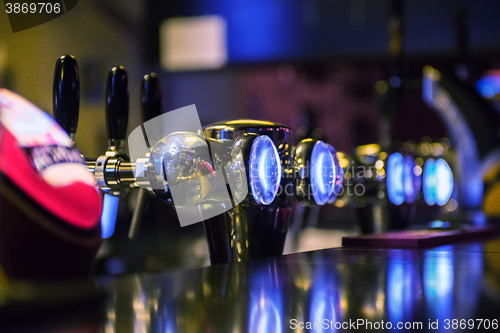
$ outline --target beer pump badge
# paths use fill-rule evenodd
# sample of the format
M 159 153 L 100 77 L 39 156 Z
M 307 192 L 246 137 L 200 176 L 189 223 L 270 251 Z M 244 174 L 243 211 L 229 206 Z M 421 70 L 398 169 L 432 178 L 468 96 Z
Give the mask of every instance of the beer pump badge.
M 67 133 L 46 113 L 24 98 L 6 89 L 0 89 L 0 122 L 1 126 L 0 159 L 0 171 L 21 190 L 47 210 L 70 224 L 87 229 L 92 228 L 99 219 L 101 207 L 100 195 L 97 190 L 95 178 L 87 169 L 82 156 Z
M 71 139 L 65 132 L 50 116 L 28 101 L 20 96 L 6 89 L 0 89 L 0 121 L 4 127 L 8 129 L 16 138 L 21 147 L 46 146 L 57 145 L 59 146 L 72 147 L 73 143 Z
M 83 158 L 78 150 L 74 147 L 72 139 L 68 135 L 49 115 L 22 97 L 6 89 L 0 89 L 0 122 L 16 139 L 19 144 L 31 158 L 31 162 L 47 182 L 54 186 L 64 186 L 79 180 L 91 186 L 96 186 L 92 175 L 86 170 Z M 66 163 L 72 163 L 69 170 Z

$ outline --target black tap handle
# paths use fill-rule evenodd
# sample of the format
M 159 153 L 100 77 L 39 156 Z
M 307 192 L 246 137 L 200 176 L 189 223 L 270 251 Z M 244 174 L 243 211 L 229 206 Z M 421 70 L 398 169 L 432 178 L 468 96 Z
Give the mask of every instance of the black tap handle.
M 155 73 L 150 73 L 145 75 L 141 83 L 141 112 L 142 122 L 144 123 L 162 114 L 162 95 L 159 80 Z M 147 191 L 143 188 L 138 188 L 137 203 L 132 218 L 129 231 L 129 239 L 135 239 L 137 236 L 142 222 L 142 218 L 147 204 Z M 144 133 L 147 147 L 150 148 L 150 144 L 145 131 Z
M 129 102 L 128 81 L 127 74 L 124 68 L 122 66 L 111 68 L 108 74 L 106 90 L 106 120 L 108 140 L 117 142 L 125 140 L 126 138 L 128 120 L 129 106 Z M 112 147 L 114 144 L 110 144 Z
M 79 111 L 80 89 L 78 67 L 76 60 L 72 55 L 63 55 L 57 59 L 55 68 L 53 86 L 53 117 L 58 123 L 69 135 L 74 136 L 77 130 Z
M 161 115 L 163 113 L 162 98 L 162 94 L 160 85 L 160 81 L 155 73 L 150 73 L 145 75 L 142 81 L 141 86 L 141 114 L 143 123 L 156 117 Z

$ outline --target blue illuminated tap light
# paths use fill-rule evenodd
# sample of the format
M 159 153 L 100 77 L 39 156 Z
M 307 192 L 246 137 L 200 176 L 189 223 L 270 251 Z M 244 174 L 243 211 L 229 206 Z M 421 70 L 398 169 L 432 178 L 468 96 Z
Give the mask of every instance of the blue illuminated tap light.
M 403 182 L 403 178 L 404 160 L 403 156 L 399 153 L 394 153 L 389 156 L 387 164 L 387 176 L 386 181 L 387 187 L 387 191 L 390 202 L 396 205 L 400 205 L 404 202 L 405 198 L 405 190 Z
M 271 204 L 276 196 L 280 186 L 282 172 L 281 167 L 281 162 L 278 151 L 270 137 L 265 135 L 263 135 L 256 138 L 253 143 L 251 149 L 249 161 L 249 176 L 250 186 L 253 198 L 258 204 L 267 205 Z
M 420 182 L 415 178 L 419 178 L 419 176 L 414 174 L 414 169 L 416 165 L 414 160 L 411 156 L 407 156 L 404 158 L 403 173 L 403 184 L 405 196 L 405 201 L 408 203 L 412 203 L 416 200 L 420 186 Z
M 418 197 L 421 186 L 421 181 L 420 172 L 416 172 L 420 170 L 412 156 L 408 155 L 404 157 L 399 153 L 394 153 L 389 156 L 387 163 L 387 172 L 386 182 L 388 195 L 390 202 L 396 205 L 400 205 L 404 203 L 412 204 Z
M 450 198 L 453 191 L 453 175 L 450 167 L 444 159 L 433 160 L 435 159 L 428 159 L 424 165 L 422 185 L 424 198 L 425 202 L 431 206 L 435 204 L 442 206 L 446 204 Z
M 328 201 L 334 190 L 335 184 L 336 172 L 335 163 L 331 151 L 323 141 L 317 141 L 314 146 L 312 152 L 310 166 L 310 176 L 313 198 L 318 205 L 323 205 Z
M 436 195 L 436 205 L 442 206 L 446 204 L 451 196 L 453 189 L 453 177 L 452 172 L 450 167 L 446 161 L 442 159 L 438 159 L 435 163 L 435 169 L 437 182 Z
M 436 203 L 436 195 L 435 191 L 436 187 L 435 166 L 435 159 L 427 159 L 424 165 L 423 174 L 422 187 L 424 199 L 427 204 L 431 206 Z
M 117 214 L 119 201 L 119 197 L 110 195 L 105 193 L 103 203 L 103 208 L 101 218 L 101 230 L 102 238 L 108 238 L 112 236 L 114 232 L 115 228 Z

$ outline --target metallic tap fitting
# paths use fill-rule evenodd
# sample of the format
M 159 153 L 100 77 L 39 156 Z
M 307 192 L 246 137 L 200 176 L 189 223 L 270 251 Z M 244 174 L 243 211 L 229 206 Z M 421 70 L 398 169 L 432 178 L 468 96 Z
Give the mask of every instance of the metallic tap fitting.
M 345 170 L 346 186 L 347 190 L 342 193 L 341 198 L 344 202 L 350 202 L 355 206 L 361 225 L 362 233 L 368 233 L 380 232 L 408 227 L 413 219 L 420 194 L 422 168 L 416 164 L 413 153 L 405 148 L 383 151 L 378 144 L 371 144 L 357 147 L 354 157 Z
M 251 120 L 237 120 L 217 123 L 204 127 L 204 137 L 192 132 L 174 132 L 159 140 L 145 156 L 132 161 L 107 162 L 111 171 L 103 173 L 107 186 L 110 179 L 117 183 L 144 187 L 175 207 L 182 226 L 183 214 L 194 213 L 192 222 L 203 221 L 207 236 L 212 263 L 235 261 L 282 254 L 284 243 L 293 205 L 296 200 L 305 206 L 324 205 L 334 194 L 334 188 L 341 185 L 342 176 L 337 177 L 338 161 L 331 148 L 322 141 L 307 139 L 301 141 L 297 147 L 292 147 L 289 128 L 277 123 Z M 220 170 L 223 178 L 216 176 Z
M 215 123 L 204 127 L 204 134 L 208 138 L 233 142 L 239 137 L 251 133 L 270 137 L 277 149 L 280 160 L 282 173 L 278 192 L 270 204 L 260 204 L 250 197 L 243 201 L 233 209 L 203 222 L 207 235 L 209 245 L 211 262 L 216 263 L 245 260 L 255 258 L 278 255 L 282 254 L 287 231 L 291 221 L 292 209 L 295 201 L 299 201 L 303 206 L 324 205 L 334 194 L 334 188 L 342 184 L 342 176 L 337 177 L 336 167 L 338 163 L 336 155 L 322 140 L 304 139 L 294 148 L 291 142 L 291 132 L 289 128 L 277 123 L 253 120 L 235 120 Z
M 335 150 L 321 140 L 304 139 L 296 147 L 292 147 L 290 129 L 280 124 L 265 121 L 247 120 L 226 121 L 206 126 L 202 132 L 178 131 L 159 138 L 144 129 L 153 119 L 145 119 L 142 128 L 147 149 L 139 156 L 129 159 L 122 149 L 126 134 L 128 114 L 128 84 L 127 75 L 123 67 L 113 67 L 108 74 L 106 94 L 106 116 L 109 145 L 108 151 L 96 159 L 86 161 L 87 169 L 94 173 L 99 186 L 106 194 L 121 195 L 133 186 L 148 190 L 175 207 L 181 225 L 203 221 L 207 235 L 212 263 L 243 260 L 282 254 L 284 243 L 293 205 L 297 201 L 305 206 L 324 205 L 334 196 L 334 189 L 341 186 L 342 178 Z M 161 109 L 161 94 L 157 85 L 152 89 L 147 89 L 147 81 L 142 90 L 143 112 Z M 133 221 L 131 229 L 132 237 L 137 229 L 137 223 Z M 136 211 L 141 211 L 139 203 Z
M 128 84 L 127 73 L 123 67 L 113 67 L 108 74 L 106 92 L 106 121 L 109 146 L 107 152 L 96 159 L 85 159 L 86 167 L 95 175 L 97 183 L 102 190 L 111 194 L 117 195 L 124 191 L 133 179 L 132 169 L 127 156 L 123 150 L 123 144 L 126 137 L 128 118 Z M 57 60 L 54 74 L 53 97 L 53 112 L 54 118 L 65 131 L 74 139 L 77 129 L 79 110 L 79 74 L 75 57 L 68 55 L 63 55 Z
M 108 140 L 108 150 L 94 161 L 87 161 L 88 169 L 94 172 L 95 177 L 99 186 L 103 191 L 113 195 L 119 195 L 126 191 L 133 179 L 131 165 L 128 160 L 128 156 L 123 152 L 123 143 L 126 138 L 127 130 L 129 106 L 128 77 L 124 67 L 113 67 L 108 73 L 106 89 L 106 125 Z

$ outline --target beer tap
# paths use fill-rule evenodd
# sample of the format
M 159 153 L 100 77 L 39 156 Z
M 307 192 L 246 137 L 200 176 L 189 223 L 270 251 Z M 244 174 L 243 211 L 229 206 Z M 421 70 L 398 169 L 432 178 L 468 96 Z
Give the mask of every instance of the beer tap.
M 106 101 L 105 110 L 106 126 L 108 141 L 108 148 L 105 154 L 100 156 L 94 161 L 89 161 L 87 165 L 94 173 L 97 183 L 104 192 L 103 215 L 101 220 L 103 231 L 103 237 L 107 238 L 112 236 L 115 228 L 119 202 L 119 197 L 125 195 L 129 190 L 129 182 L 123 183 L 120 178 L 116 178 L 116 170 L 120 168 L 124 170 L 122 163 L 126 163 L 129 159 L 123 150 L 123 144 L 126 137 L 129 107 L 128 81 L 127 74 L 124 67 L 112 67 L 108 73 L 106 88 Z M 134 178 L 129 175 L 129 180 Z M 129 165 L 128 169 L 130 172 L 131 168 Z
M 58 123 L 71 137 L 74 141 L 78 123 L 79 111 L 80 89 L 78 67 L 76 59 L 71 55 L 62 55 L 56 62 L 53 85 L 53 117 Z
M 202 130 L 169 132 L 160 125 L 165 121 L 154 120 L 160 128 L 149 128 L 152 120 L 162 114 L 162 99 L 158 78 L 152 72 L 144 77 L 141 88 L 142 119 L 143 123 L 131 140 L 145 140 L 139 143 L 144 149 L 130 158 L 123 150 L 123 144 L 126 137 L 128 110 L 128 89 L 127 75 L 123 67 L 113 67 L 108 74 L 106 94 L 106 118 L 109 146 L 107 152 L 94 160 L 86 159 L 87 168 L 93 173 L 99 186 L 105 193 L 105 202 L 125 193 L 131 188 L 139 187 L 136 207 L 129 232 L 129 238 L 135 238 L 139 229 L 141 217 L 146 205 L 146 191 L 153 192 L 167 203 L 174 204 L 181 223 L 182 214 L 199 213 L 191 223 L 203 220 L 211 248 L 211 262 L 252 259 L 257 257 L 282 254 L 291 209 L 295 198 L 305 206 L 324 205 L 332 195 L 336 178 L 335 155 L 323 141 L 304 139 L 296 149 L 291 146 L 289 129 L 283 125 L 262 121 L 243 120 L 225 122 L 206 127 Z M 216 247 L 215 238 L 222 238 L 236 231 L 238 240 L 230 242 L 230 249 Z M 76 126 L 66 118 L 58 116 L 69 124 L 64 128 L 74 135 Z M 246 248 L 239 254 L 237 247 L 244 241 Z M 243 223 L 236 230 L 231 222 Z M 78 109 L 72 106 L 74 120 Z M 256 223 L 263 218 L 266 223 Z M 71 102 L 76 98 L 67 98 Z
M 141 83 L 141 112 L 142 124 L 155 118 L 163 113 L 162 102 L 162 96 L 160 82 L 156 74 L 154 73 L 150 73 L 145 75 Z M 137 236 L 142 216 L 146 207 L 147 201 L 147 190 L 141 187 L 138 190 L 137 201 L 132 218 L 128 238 L 133 239 Z M 147 148 L 150 151 L 155 142 L 149 142 L 147 135 L 144 135 Z M 144 158 L 149 158 L 150 153 L 148 152 Z M 141 125 L 144 133 L 145 134 L 144 125 Z
M 96 160 L 86 158 L 85 162 L 89 170 L 93 172 L 100 188 L 109 193 L 104 196 L 104 216 L 111 216 L 115 218 L 118 205 L 117 199 L 108 194 L 120 195 L 126 189 L 118 181 L 104 180 L 104 173 L 110 172 L 104 168 L 107 166 L 112 168 L 128 158 L 122 151 L 123 142 L 125 138 L 128 116 L 128 93 L 126 71 L 122 68 L 115 67 L 108 74 L 106 114 L 107 126 L 109 141 L 109 148 L 105 155 L 101 156 Z M 56 62 L 53 85 L 53 112 L 54 118 L 65 131 L 74 139 L 76 134 L 79 114 L 79 101 L 80 97 L 78 65 L 76 59 L 71 55 L 62 55 Z M 103 228 L 103 236 L 112 234 Z
M 337 179 L 336 172 L 335 157 L 327 144 L 322 141 L 309 138 L 302 140 L 296 147 L 292 147 L 290 129 L 278 123 L 248 119 L 243 120 L 218 122 L 204 127 L 205 137 L 224 140 L 237 143 L 241 136 L 254 134 L 265 135 L 272 139 L 276 147 L 280 162 L 280 172 L 281 176 L 278 180 L 279 189 L 273 198 L 266 203 L 252 200 L 252 196 L 240 202 L 236 207 L 222 214 L 204 221 L 210 253 L 211 264 L 253 259 L 262 257 L 282 255 L 287 232 L 291 223 L 292 211 L 295 202 L 299 202 L 302 206 L 311 207 L 325 204 L 333 194 Z M 255 166 L 259 169 L 259 163 L 263 163 L 273 155 L 268 150 L 263 154 L 256 150 Z M 262 192 L 272 183 L 263 174 L 264 184 L 255 184 L 253 189 Z M 338 186 L 342 183 L 340 177 Z
M 89 169 L 93 170 L 98 184 L 103 191 L 112 195 L 120 195 L 125 191 L 134 180 L 132 169 L 127 156 L 123 151 L 123 145 L 126 138 L 128 120 L 129 106 L 128 77 L 125 68 L 121 67 L 114 67 L 109 71 L 107 79 L 106 96 L 106 125 L 108 140 L 108 149 L 105 154 L 98 157 L 95 162 L 91 161 L 87 164 Z M 118 177 L 117 173 L 121 174 Z

